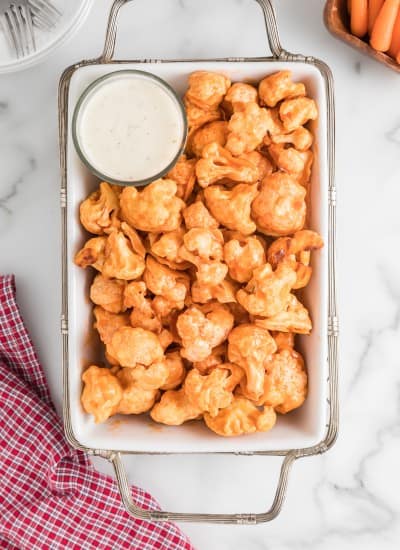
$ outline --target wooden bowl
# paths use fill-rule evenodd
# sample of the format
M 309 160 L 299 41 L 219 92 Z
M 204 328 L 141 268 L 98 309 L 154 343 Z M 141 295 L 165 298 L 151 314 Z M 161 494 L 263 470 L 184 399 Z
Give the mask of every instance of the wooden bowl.
M 370 46 L 368 42 L 355 36 L 350 33 L 350 21 L 347 9 L 347 0 L 328 0 L 325 6 L 324 15 L 325 25 L 332 35 L 365 54 L 369 56 L 393 70 L 400 73 L 400 65 L 392 58 L 386 54 L 375 50 Z

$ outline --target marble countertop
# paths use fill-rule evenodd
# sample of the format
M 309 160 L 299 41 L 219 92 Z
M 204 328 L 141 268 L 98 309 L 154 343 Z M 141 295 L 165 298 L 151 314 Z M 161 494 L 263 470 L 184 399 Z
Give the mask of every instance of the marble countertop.
M 340 353 L 341 422 L 339 441 L 328 454 L 298 461 L 292 470 L 284 509 L 274 522 L 258 526 L 216 526 L 187 524 L 181 526 L 199 550 L 339 549 L 390 550 L 400 547 L 400 501 L 398 465 L 400 442 L 400 363 L 397 348 L 400 331 L 400 264 L 397 254 L 400 220 L 397 201 L 400 197 L 400 76 L 332 39 L 322 24 L 323 0 L 275 0 L 283 45 L 289 50 L 319 57 L 329 63 L 335 76 L 337 117 L 338 267 L 339 308 L 341 324 Z M 16 273 L 19 304 L 47 374 L 55 402 L 60 411 L 62 390 L 60 358 L 60 232 L 57 115 L 57 85 L 62 70 L 75 61 L 97 55 L 102 47 L 107 12 L 112 0 L 96 0 L 92 13 L 77 37 L 45 62 L 20 74 L 0 77 L 0 271 Z M 182 57 L 257 56 L 266 54 L 266 39 L 258 6 L 251 0 L 167 0 L 139 0 L 126 8 L 117 49 L 121 57 Z M 131 481 L 150 490 L 163 507 L 189 511 L 265 511 L 270 505 L 279 464 L 275 459 L 254 457 L 174 456 L 127 458 Z M 108 470 L 102 461 L 98 467 Z

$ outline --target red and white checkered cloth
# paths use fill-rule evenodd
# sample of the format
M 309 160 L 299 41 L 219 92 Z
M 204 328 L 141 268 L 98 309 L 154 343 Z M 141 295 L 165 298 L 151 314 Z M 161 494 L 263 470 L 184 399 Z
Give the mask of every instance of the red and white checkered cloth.
M 85 454 L 70 447 L 65 439 L 62 426 L 54 410 L 44 375 L 21 317 L 15 299 L 15 285 L 13 276 L 0 276 L 0 548 L 25 550 L 86 550 L 95 549 L 112 550 L 116 549 L 153 550 L 193 549 L 189 541 L 175 525 L 170 523 L 157 524 L 133 519 L 124 509 L 115 483 L 112 478 L 103 475 L 94 470 Z M 136 503 L 146 509 L 159 509 L 158 505 L 147 492 L 134 487 L 131 492 Z

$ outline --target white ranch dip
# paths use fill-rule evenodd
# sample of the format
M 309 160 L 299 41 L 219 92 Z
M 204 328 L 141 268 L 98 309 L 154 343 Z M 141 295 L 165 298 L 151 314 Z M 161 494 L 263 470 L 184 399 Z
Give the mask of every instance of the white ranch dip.
M 106 177 L 123 182 L 133 182 L 147 179 L 157 175 L 167 167 L 177 156 L 181 148 L 185 130 L 184 119 L 178 102 L 172 93 L 159 82 L 150 76 L 134 72 L 117 74 L 104 80 L 90 92 L 83 102 L 77 119 L 76 134 L 82 154 L 94 169 Z

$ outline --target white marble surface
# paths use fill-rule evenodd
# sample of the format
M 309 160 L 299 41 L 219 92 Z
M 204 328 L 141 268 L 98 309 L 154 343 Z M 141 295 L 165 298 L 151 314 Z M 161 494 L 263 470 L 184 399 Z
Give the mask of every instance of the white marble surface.
M 400 362 L 397 348 L 400 335 L 400 264 L 398 256 L 400 181 L 400 76 L 351 50 L 328 35 L 322 24 L 323 0 L 276 0 L 283 44 L 287 49 L 321 57 L 332 66 L 336 83 L 337 117 L 338 254 L 338 279 L 341 326 L 340 354 L 341 418 L 340 437 L 335 447 L 326 455 L 299 461 L 292 467 L 286 503 L 280 516 L 272 523 L 255 527 L 182 525 L 198 550 L 340 549 L 389 550 L 399 548 L 400 536 L 399 456 L 400 446 Z M 77 60 L 99 54 L 103 40 L 106 14 L 112 0 L 96 0 L 91 16 L 77 37 L 45 62 L 27 72 L 0 77 L 0 271 L 16 273 L 19 303 L 47 374 L 58 408 L 62 398 L 59 331 L 60 279 L 59 186 L 57 136 L 57 84 L 62 69 Z M 123 57 L 245 56 L 264 54 L 266 46 L 260 14 L 253 0 L 167 0 L 139 0 L 126 9 L 122 24 L 120 50 Z M 172 457 L 139 457 L 127 459 L 132 481 L 151 490 L 165 508 L 191 511 L 264 511 L 270 504 L 278 466 L 274 458 Z

